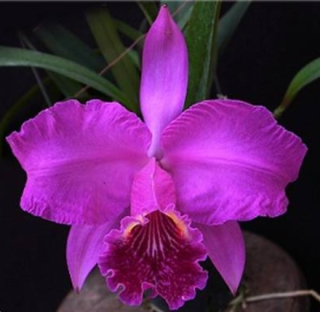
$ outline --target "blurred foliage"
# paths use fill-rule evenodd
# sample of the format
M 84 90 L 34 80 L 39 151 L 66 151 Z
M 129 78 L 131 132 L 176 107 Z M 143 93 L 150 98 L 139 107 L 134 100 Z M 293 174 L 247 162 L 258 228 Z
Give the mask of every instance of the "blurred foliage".
M 211 88 L 210 81 L 211 74 L 215 72 L 217 57 L 217 31 L 219 23 L 218 23 L 220 12 L 221 2 L 219 1 L 205 2 L 199 1 L 194 4 L 186 30 L 186 38 L 189 56 L 189 81 L 187 99 L 185 105 L 187 107 L 208 97 Z
M 41 92 L 45 98 L 54 88 L 54 95 L 52 99 L 47 99 L 48 103 L 69 98 L 75 98 L 84 101 L 93 97 L 99 97 L 105 100 L 115 100 L 120 102 L 129 109 L 139 114 L 139 93 L 140 57 L 145 31 L 140 31 L 153 22 L 157 15 L 158 7 L 166 2 L 162 0 L 158 3 L 150 1 L 137 2 L 145 17 L 144 26 L 137 29 L 120 20 L 115 19 L 106 7 L 91 9 L 85 12 L 85 18 L 96 44 L 96 48 L 92 49 L 75 34 L 61 25 L 54 21 L 44 21 L 30 34 L 20 33 L 23 48 L 17 48 L 0 46 L 0 66 L 14 67 L 21 66 L 32 67 L 37 83 L 10 108 L 0 121 L 0 150 L 8 127 L 14 118 L 26 107 L 32 102 L 34 97 Z M 189 52 L 189 86 L 186 107 L 198 101 L 208 98 L 212 89 L 212 84 L 216 82 L 216 89 L 219 93 L 218 81 L 216 71 L 219 57 L 224 51 L 249 7 L 250 2 L 239 1 L 231 6 L 224 16 L 220 17 L 221 1 L 208 2 L 196 1 L 168 1 L 168 6 L 175 20 L 185 34 Z M 320 77 L 320 60 L 318 59 L 310 63 L 297 73 L 290 84 L 280 105 L 274 113 L 278 118 L 302 88 L 316 79 Z M 38 69 L 44 70 L 44 74 L 38 75 Z M 48 50 L 43 52 L 43 46 Z
M 320 58 L 317 58 L 306 65 L 300 70 L 298 72 L 294 77 L 290 83 L 287 89 L 280 105 L 275 109 L 273 113 L 275 118 L 279 118 L 289 106 L 300 90 L 304 87 L 320 77 Z

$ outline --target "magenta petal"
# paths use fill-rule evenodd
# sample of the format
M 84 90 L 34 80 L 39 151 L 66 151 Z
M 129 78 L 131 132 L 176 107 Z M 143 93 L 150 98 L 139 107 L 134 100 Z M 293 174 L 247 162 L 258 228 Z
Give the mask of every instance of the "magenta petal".
M 97 100 L 91 100 L 85 106 L 74 100 L 69 100 L 44 111 L 34 118 L 24 123 L 20 132 L 14 132 L 7 139 L 14 153 L 27 173 L 27 181 L 21 202 L 22 208 L 31 213 L 56 222 L 70 224 L 102 224 L 121 213 L 130 203 L 130 192 L 133 175 L 148 162 L 147 151 L 150 141 L 150 133 L 145 125 L 133 114 L 129 112 L 118 103 L 107 103 Z
M 172 177 L 175 183 L 177 198 L 177 205 L 182 213 L 189 215 L 193 221 L 208 225 L 221 224 L 229 220 L 249 220 L 257 216 L 276 216 L 285 212 L 288 202 L 285 193 L 285 186 L 297 178 L 301 164 L 307 150 L 301 139 L 277 124 L 269 111 L 263 107 L 251 105 L 243 102 L 232 100 L 218 100 L 199 103 L 183 113 L 164 130 L 163 139 L 164 157 L 161 161 L 161 165 Z
M 66 254 L 68 267 L 72 283 L 75 290 L 80 291 L 87 276 L 97 263 L 104 246 L 104 238 L 110 231 L 110 230 L 119 226 L 121 218 L 117 218 L 105 224 L 99 226 L 77 225 L 72 226 L 69 233 L 67 244 L 67 250 Z
M 105 238 L 106 248 L 99 260 L 99 265 L 102 275 L 106 277 L 107 283 L 112 292 L 119 291 L 119 298 L 125 303 L 131 305 L 137 305 L 141 304 L 144 290 L 150 289 L 152 296 L 159 295 L 165 299 L 171 309 L 178 309 L 185 301 L 195 298 L 196 288 L 204 289 L 208 275 L 197 262 L 205 259 L 207 254 L 202 242 L 202 235 L 198 230 L 190 227 L 190 221 L 173 211 L 164 214 L 158 211 L 154 211 L 142 219 L 131 217 L 123 218 L 121 230 L 112 230 Z
M 235 294 L 240 283 L 244 269 L 245 261 L 245 246 L 243 236 L 240 228 L 237 222 L 233 221 L 229 221 L 222 225 L 214 226 L 207 226 L 196 223 L 196 227 L 202 232 L 204 241 L 203 242 L 208 251 L 208 254 L 212 262 L 221 275 L 233 294 Z
M 161 133 L 165 126 L 180 114 L 183 108 L 186 93 L 188 74 L 188 64 L 186 43 L 180 30 L 173 20 L 171 16 L 168 8 L 163 6 L 160 10 L 157 18 L 151 27 L 146 37 L 143 51 L 142 72 L 140 94 L 141 108 L 144 119 L 153 136 L 152 143 L 148 155 L 153 156 L 159 154 L 159 142 Z
M 175 205 L 176 201 L 174 184 L 172 179 L 169 174 L 162 169 L 153 157 L 147 165 L 136 174 L 133 181 L 131 193 L 131 216 L 140 215 L 145 215 L 155 210 L 165 211 L 169 207 Z

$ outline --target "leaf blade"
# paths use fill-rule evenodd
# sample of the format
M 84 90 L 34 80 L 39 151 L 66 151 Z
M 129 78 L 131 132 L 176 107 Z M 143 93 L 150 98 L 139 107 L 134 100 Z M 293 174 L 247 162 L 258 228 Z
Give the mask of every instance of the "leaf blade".
M 106 65 L 106 64 L 101 55 L 99 55 L 90 48 L 81 40 L 66 28 L 59 24 L 53 21 L 44 21 L 33 31 L 37 38 L 39 38 L 49 51 L 54 54 L 76 62 L 88 68 L 97 72 L 101 71 Z M 55 73 L 49 72 L 50 76 L 62 92 L 67 98 L 71 97 L 79 91 L 82 87 L 82 85 L 72 80 Z
M 186 38 L 189 54 L 189 82 L 188 93 L 185 107 L 187 108 L 194 103 L 205 99 L 208 95 L 210 87 L 210 80 L 211 72 L 215 72 L 216 60 L 216 42 L 218 23 L 218 19 L 220 11 L 221 3 L 220 1 L 207 2 L 197 1 L 194 5 L 186 31 Z
M 50 70 L 57 73 L 89 86 L 114 99 L 120 102 L 130 108 L 130 102 L 126 96 L 115 86 L 110 82 L 87 68 L 72 61 L 56 56 L 40 52 L 27 50 L 23 49 L 0 46 L 0 66 L 32 66 Z
M 47 73 L 50 77 L 55 83 L 60 90 L 62 94 L 63 94 L 67 97 L 71 97 L 73 95 L 79 90 L 83 87 L 82 86 L 81 84 L 75 81 L 55 73 L 50 71 L 47 71 Z M 32 70 L 39 86 L 46 101 L 48 106 L 51 106 L 52 104 L 48 96 L 40 78 L 37 71 L 38 70 L 33 67 L 32 66 Z M 36 47 L 35 47 L 27 36 L 27 35 L 20 31 L 19 35 L 21 39 L 22 47 L 24 48 L 28 47 L 27 48 L 34 51 L 37 51 Z
M 5 143 L 4 139 L 6 135 L 10 129 L 9 128 L 14 121 L 16 121 L 18 114 L 26 109 L 28 103 L 35 97 L 41 93 L 40 86 L 37 84 L 33 86 L 16 101 L 5 113 L 0 120 L 0 156 L 2 156 L 4 151 L 4 143 Z M 50 90 L 50 97 L 53 101 L 57 101 L 61 95 L 61 93 L 49 77 L 43 78 L 43 83 L 46 87 L 49 92 Z M 43 110 L 47 106 L 43 104 Z
M 275 109 L 273 113 L 276 118 L 280 118 L 283 113 L 290 105 L 293 100 L 297 95 L 300 90 L 320 77 L 320 57 L 306 64 L 301 70 L 299 70 L 291 81 L 287 89 L 280 105 Z
M 81 40 L 68 30 L 59 24 L 51 21 L 46 21 L 41 24 L 34 30 L 34 34 L 41 40 L 49 51 L 54 54 L 74 61 L 88 68 L 97 72 L 101 71 L 106 65 L 106 64 L 102 57 L 95 52 L 90 48 Z
M 158 13 L 158 9 L 156 5 L 153 1 L 137 1 L 137 3 L 140 8 L 144 14 L 149 24 L 151 25 L 156 18 Z
M 180 28 L 180 29 L 184 29 L 186 26 L 191 14 L 194 5 L 194 1 L 187 0 L 183 1 L 170 1 L 162 0 L 160 1 L 162 5 L 166 5 L 169 7 L 171 14 L 173 14 L 175 20 Z
M 115 24 L 119 32 L 120 32 L 129 38 L 133 41 L 135 41 L 140 37 L 144 34 L 143 33 L 136 29 L 121 21 L 116 19 L 114 19 Z
M 51 71 L 47 71 L 47 72 L 49 76 L 54 82 L 66 98 L 70 98 L 74 96 L 82 87 L 83 86 L 79 83 L 71 79 Z
M 166 5 L 169 7 L 170 11 L 178 25 L 179 25 L 180 29 L 184 29 L 186 26 L 188 22 L 193 8 L 194 2 L 194 1 L 187 0 L 183 1 L 170 1 L 168 2 L 164 0 L 160 1 L 162 5 Z
M 120 39 L 114 22 L 108 10 L 100 8 L 98 9 L 94 9 L 87 11 L 86 18 L 93 35 L 100 49 L 102 54 L 109 65 L 112 64 L 111 70 L 118 85 L 134 104 L 136 111 L 138 108 L 138 100 L 139 78 L 137 70 L 135 66 L 128 55 L 123 54 L 127 51 Z M 119 60 L 119 55 L 124 55 L 123 57 Z
M 219 23 L 218 32 L 217 43 L 219 54 L 222 54 L 230 40 L 240 23 L 243 17 L 247 11 L 251 2 L 252 1 L 238 1 L 232 6 L 224 16 L 220 19 Z

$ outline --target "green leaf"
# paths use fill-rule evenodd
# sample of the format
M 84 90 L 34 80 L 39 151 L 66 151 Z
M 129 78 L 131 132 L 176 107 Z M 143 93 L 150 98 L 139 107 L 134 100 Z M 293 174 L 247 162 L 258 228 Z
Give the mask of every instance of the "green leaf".
M 250 0 L 248 1 L 239 1 L 235 3 L 219 21 L 218 28 L 217 40 L 215 53 L 222 55 L 222 54 L 227 46 L 233 35 L 239 25 L 251 2 Z M 223 96 L 221 90 L 220 85 L 216 71 L 211 74 L 209 81 L 210 87 L 214 81 L 216 90 L 220 96 Z
M 76 62 L 94 71 L 99 72 L 106 66 L 106 64 L 102 57 L 95 52 L 90 48 L 81 40 L 68 30 L 56 22 L 50 21 L 44 21 L 34 30 L 34 34 L 42 41 L 48 50 L 54 54 Z M 80 83 L 52 72 L 48 72 L 50 76 L 65 96 L 70 97 L 74 96 L 82 87 Z
M 59 89 L 67 99 L 68 98 L 74 97 L 77 92 L 81 90 L 82 86 L 81 84 L 75 81 L 64 76 L 58 74 L 51 71 L 47 71 L 47 72 L 50 77 L 55 83 Z
M 130 50 L 132 51 L 128 52 L 128 56 L 129 56 L 132 62 L 136 67 L 136 68 L 140 70 L 141 69 L 140 58 L 138 52 L 134 50 Z
M 137 1 L 137 3 L 140 8 L 144 14 L 149 24 L 151 25 L 156 18 L 158 13 L 158 9 L 154 1 Z
M 35 51 L 31 51 L 23 49 L 0 46 L 0 66 L 32 66 L 41 68 L 52 71 L 82 83 L 97 90 L 106 95 L 120 102 L 125 105 L 131 110 L 131 104 L 127 97 L 115 86 L 110 82 L 87 68 L 74 62 L 67 60 L 61 57 Z
M 1 118 L 0 123 L 0 155 L 4 154 L 3 153 L 3 147 L 4 139 L 8 127 L 12 121 L 12 120 L 26 105 L 26 103 L 38 93 L 40 92 L 40 87 L 37 85 L 35 85 L 23 96 L 13 105 L 6 111 L 5 115 Z
M 309 63 L 300 70 L 294 77 L 288 87 L 280 105 L 274 110 L 274 114 L 275 118 L 280 118 L 283 113 L 289 106 L 295 97 L 301 89 L 312 82 L 320 77 L 320 58 L 317 58 Z
M 126 50 L 119 37 L 113 20 L 107 9 L 103 8 L 90 10 L 85 14 L 90 28 L 103 55 L 109 65 L 112 64 L 111 70 L 117 83 L 121 89 L 131 101 L 134 105 L 136 112 L 138 109 L 139 75 L 135 66 L 128 55 Z M 119 58 L 122 54 L 124 57 Z
M 48 50 L 54 54 L 73 61 L 78 63 L 94 71 L 99 72 L 106 66 L 106 64 L 102 57 L 90 48 L 82 41 L 72 33 L 68 30 L 62 26 L 54 22 L 47 21 L 39 25 L 34 31 L 35 35 L 44 43 Z
M 133 41 L 135 41 L 144 34 L 138 30 L 137 30 L 126 23 L 116 19 L 114 19 L 114 21 L 115 25 L 119 32 L 120 32 L 129 38 Z
M 24 109 L 29 108 L 27 104 L 29 104 L 34 97 L 38 95 L 41 91 L 40 85 L 34 85 L 7 110 L 5 114 L 0 121 L 0 155 L 3 155 L 4 143 L 4 138 L 8 131 L 11 124 L 17 120 L 18 113 L 24 112 Z M 47 77 L 43 79 L 43 83 L 50 94 L 50 98 L 56 102 L 61 96 L 61 94 L 57 87 L 55 86 L 50 78 Z M 47 106 L 43 105 L 43 109 Z
M 46 71 L 50 78 L 54 81 L 61 92 L 63 94 L 67 97 L 71 97 L 82 88 L 81 84 L 75 81 L 50 71 Z M 49 97 L 46 93 L 46 91 L 43 85 L 40 77 L 37 70 L 33 67 L 31 68 L 33 72 L 37 82 L 41 90 L 45 100 L 46 101 L 48 106 L 49 106 L 53 105 Z M 31 42 L 27 36 L 27 35 L 22 32 L 19 32 L 19 36 L 21 40 L 22 46 L 24 48 L 28 48 L 32 50 L 37 51 L 35 47 Z
M 48 95 L 47 91 L 39 74 L 37 69 L 33 67 L 31 67 L 31 70 L 40 89 L 46 103 L 49 108 L 52 104 L 52 102 L 49 95 Z M 36 49 L 33 45 L 29 39 L 22 31 L 18 31 L 18 36 L 20 40 L 20 42 L 23 48 L 27 48 L 32 50 L 36 50 Z
M 198 101 L 204 100 L 208 96 L 210 88 L 210 78 L 215 71 L 216 61 L 216 50 L 215 48 L 216 42 L 218 21 L 221 3 L 220 1 L 206 2 L 196 1 L 186 30 L 186 38 L 189 54 L 189 82 L 187 99 L 186 104 L 186 108 Z
M 184 29 L 186 26 L 189 20 L 194 5 L 194 1 L 186 0 L 188 1 L 169 1 L 161 0 L 161 4 L 164 5 L 166 4 L 169 8 L 170 12 L 174 15 L 174 18 L 178 25 L 179 25 L 180 29 Z
M 224 16 L 220 19 L 219 23 L 218 32 L 217 43 L 219 54 L 223 53 L 229 41 L 239 25 L 249 6 L 252 1 L 238 1 L 232 6 Z

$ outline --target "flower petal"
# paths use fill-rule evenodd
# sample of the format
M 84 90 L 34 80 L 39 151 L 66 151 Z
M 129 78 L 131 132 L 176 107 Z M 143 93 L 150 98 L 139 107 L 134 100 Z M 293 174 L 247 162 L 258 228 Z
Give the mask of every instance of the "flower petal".
M 199 103 L 183 113 L 164 130 L 163 139 L 164 157 L 161 161 L 161 165 L 172 177 L 175 183 L 177 198 L 177 205 L 182 213 L 189 215 L 193 221 L 208 225 L 221 224 L 229 220 L 249 220 L 259 215 L 264 216 L 276 216 L 285 212 L 288 202 L 284 190 L 288 183 L 294 181 L 297 177 L 300 166 L 307 150 L 301 139 L 277 124 L 269 111 L 263 107 L 251 105 L 240 101 L 224 100 L 216 100 Z
M 212 262 L 221 275 L 233 294 L 235 294 L 240 283 L 244 269 L 245 261 L 245 246 L 243 236 L 240 228 L 237 222 L 233 221 L 229 221 L 222 225 L 214 226 L 208 226 L 200 224 L 194 224 L 203 234 L 203 242 L 208 251 L 208 254 Z
M 87 276 L 97 263 L 99 257 L 103 250 L 104 244 L 104 238 L 110 231 L 110 230 L 119 226 L 121 219 L 119 217 L 104 224 L 99 226 L 79 225 L 75 225 L 71 227 L 68 238 L 66 255 L 69 272 L 73 286 L 76 291 L 80 291 Z
M 131 216 L 144 215 L 156 210 L 165 211 L 169 207 L 174 206 L 176 202 L 175 189 L 172 179 L 169 174 L 162 169 L 153 157 L 147 165 L 136 174 L 133 181 L 131 193 Z
M 23 124 L 21 131 L 12 133 L 7 139 L 14 153 L 27 173 L 28 178 L 21 202 L 22 208 L 31 213 L 56 222 L 70 224 L 102 224 L 120 214 L 130 203 L 130 190 L 134 173 L 144 166 L 148 160 L 147 151 L 150 141 L 150 133 L 147 128 L 134 114 L 130 113 L 118 103 L 107 103 L 97 100 L 91 100 L 85 106 L 74 100 L 68 100 L 42 112 L 37 116 Z
M 142 70 L 140 96 L 141 108 L 144 119 L 152 134 L 152 143 L 149 150 L 149 155 L 152 156 L 159 154 L 159 142 L 161 133 L 164 128 L 168 124 L 181 113 L 186 95 L 188 74 L 188 64 L 186 43 L 180 30 L 173 20 L 167 7 L 163 6 L 160 10 L 157 18 L 151 27 L 146 37 L 143 51 Z
M 204 289 L 208 275 L 197 262 L 205 259 L 207 255 L 206 250 L 201 243 L 202 235 L 198 230 L 190 227 L 190 222 L 186 217 L 182 217 L 176 212 L 172 210 L 166 214 L 155 211 L 142 218 L 127 217 L 123 219 L 121 229 L 112 231 L 105 237 L 106 248 L 99 260 L 99 265 L 102 275 L 106 277 L 107 286 L 114 292 L 120 290 L 119 298 L 125 303 L 131 305 L 137 305 L 141 304 L 144 290 L 150 289 L 152 296 L 159 295 L 165 299 L 171 309 L 178 309 L 187 300 L 193 299 L 196 293 L 195 288 Z

